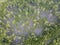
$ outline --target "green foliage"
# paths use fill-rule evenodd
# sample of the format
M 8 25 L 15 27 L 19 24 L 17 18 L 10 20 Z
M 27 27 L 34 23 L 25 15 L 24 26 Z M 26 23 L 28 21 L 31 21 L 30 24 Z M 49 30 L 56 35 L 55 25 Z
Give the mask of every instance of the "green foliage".
M 10 45 L 12 41 L 16 36 L 17 35 L 13 34 L 10 36 L 9 36 L 6 34 L 9 28 L 11 31 L 13 30 L 11 26 L 10 27 L 10 23 L 8 19 L 13 17 L 15 19 L 12 21 L 12 25 L 13 24 L 17 26 L 16 24 L 19 22 L 24 21 L 24 24 L 23 22 L 22 26 L 27 25 L 29 25 L 29 20 L 32 19 L 33 23 L 33 27 L 30 29 L 32 30 L 37 27 L 41 28 L 39 27 L 43 26 L 44 28 L 42 35 L 43 36 L 38 35 L 40 36 L 33 35 L 29 36 L 25 41 L 24 39 L 24 43 L 23 41 L 24 45 L 60 45 L 59 41 L 60 43 L 60 22 L 59 22 L 60 20 L 60 11 L 58 11 L 60 7 L 59 8 L 60 2 L 60 1 L 55 2 L 54 0 L 0 0 L 0 45 Z M 41 11 L 47 11 L 48 13 L 48 10 L 53 10 L 52 14 L 58 17 L 57 21 L 58 19 L 59 21 L 58 21 L 55 23 L 51 23 L 46 20 L 48 19 L 43 18 L 45 19 L 41 19 L 39 16 L 40 14 L 38 13 L 41 13 Z M 40 11 L 41 10 L 40 12 L 38 11 L 37 13 L 37 11 L 38 7 Z M 7 7 L 12 8 L 10 10 L 6 8 L 9 8 Z M 17 9 L 14 9 L 15 8 Z M 38 20 L 37 18 L 38 17 Z

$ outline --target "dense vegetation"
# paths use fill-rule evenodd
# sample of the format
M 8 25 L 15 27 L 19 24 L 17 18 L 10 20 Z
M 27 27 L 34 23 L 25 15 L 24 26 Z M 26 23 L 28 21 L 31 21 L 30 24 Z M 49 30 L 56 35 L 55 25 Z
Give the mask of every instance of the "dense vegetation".
M 60 0 L 0 0 L 0 45 L 60 45 Z M 24 34 L 20 34 L 22 32 L 19 32 L 19 31 L 23 30 L 22 28 L 21 30 L 19 25 L 18 27 L 19 24 L 17 23 L 21 23 L 21 26 L 25 28 L 24 29 L 26 31 L 23 31 Z M 50 15 L 48 14 L 53 15 L 53 19 L 52 17 L 53 20 L 49 20 L 49 17 L 45 18 L 47 17 L 43 17 L 45 15 L 47 16 Z M 40 30 L 42 32 L 37 32 L 38 30 L 35 32 L 33 31 L 37 28 L 42 28 L 44 29 Z M 44 15 L 42 16 L 41 15 L 42 11 L 44 14 Z M 24 33 L 24 32 L 28 32 L 28 34 Z M 47 11 L 47 13 L 48 15 L 45 14 Z M 15 39 L 18 38 L 17 40 Z M 55 19 L 54 17 L 55 15 Z M 18 34 L 18 32 L 20 33 Z M 16 29 L 18 30 L 15 30 Z

